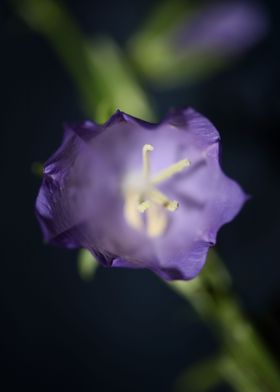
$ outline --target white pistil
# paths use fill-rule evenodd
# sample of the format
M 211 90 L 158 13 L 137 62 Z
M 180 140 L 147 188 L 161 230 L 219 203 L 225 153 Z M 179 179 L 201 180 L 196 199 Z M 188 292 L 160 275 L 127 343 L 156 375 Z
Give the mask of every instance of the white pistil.
M 142 151 L 143 163 L 143 175 L 146 180 L 148 180 L 150 176 L 150 156 L 149 158 L 150 152 L 154 149 L 152 145 L 148 144 L 145 144 L 143 147 Z
M 166 210 L 173 212 L 180 206 L 177 200 L 171 200 L 164 194 L 157 189 L 156 185 L 167 180 L 184 169 L 190 166 L 190 161 L 186 159 L 181 160 L 177 163 L 173 164 L 151 177 L 150 153 L 154 150 L 153 146 L 149 144 L 145 144 L 142 149 L 142 158 L 143 162 L 142 177 L 144 181 L 140 189 L 137 190 L 128 188 L 125 192 L 125 203 L 124 212 L 126 220 L 131 226 L 140 231 L 144 228 L 148 236 L 155 237 L 162 235 L 166 229 L 168 220 Z M 144 212 L 146 216 L 146 220 L 142 220 L 141 216 Z

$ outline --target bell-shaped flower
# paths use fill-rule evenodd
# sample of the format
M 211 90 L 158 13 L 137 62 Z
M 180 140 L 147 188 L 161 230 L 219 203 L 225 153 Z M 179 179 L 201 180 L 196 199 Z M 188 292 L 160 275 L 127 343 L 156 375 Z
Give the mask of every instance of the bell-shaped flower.
M 239 211 L 247 197 L 237 183 L 227 177 L 220 168 L 219 156 L 220 136 L 214 126 L 203 116 L 191 109 L 180 111 L 172 111 L 160 124 L 150 124 L 118 111 L 102 126 L 89 121 L 79 124 L 66 126 L 65 135 L 61 146 L 45 164 L 43 180 L 36 203 L 36 210 L 45 238 L 48 242 L 70 248 L 87 248 L 104 266 L 142 268 L 151 269 L 165 279 L 191 279 L 199 273 L 205 261 L 208 249 L 215 244 L 217 233 L 222 225 L 232 220 Z
M 172 87 L 185 81 L 190 82 L 209 75 L 221 69 L 247 50 L 254 46 L 261 40 L 268 30 L 268 19 L 263 7 L 255 3 L 243 1 L 223 1 L 207 4 L 179 1 L 174 0 L 158 7 L 141 30 L 137 32 L 130 42 L 129 49 L 135 64 L 148 79 L 162 87 Z

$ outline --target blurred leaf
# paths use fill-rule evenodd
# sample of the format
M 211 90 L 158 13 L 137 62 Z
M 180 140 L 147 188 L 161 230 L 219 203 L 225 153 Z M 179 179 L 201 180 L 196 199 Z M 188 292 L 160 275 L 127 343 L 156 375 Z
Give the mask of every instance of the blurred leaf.
M 86 281 L 90 280 L 94 277 L 96 270 L 98 266 L 98 262 L 94 257 L 89 251 L 85 249 L 81 249 L 78 254 L 78 258 L 77 263 L 78 272 L 81 278 Z

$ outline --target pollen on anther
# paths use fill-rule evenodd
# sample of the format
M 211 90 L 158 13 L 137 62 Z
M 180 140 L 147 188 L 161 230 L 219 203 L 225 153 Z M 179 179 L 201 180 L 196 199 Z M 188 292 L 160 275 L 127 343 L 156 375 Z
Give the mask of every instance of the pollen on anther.
M 171 211 L 169 212 L 174 212 L 179 206 L 179 205 L 178 201 L 174 200 L 172 200 L 172 202 L 171 200 L 167 206 L 166 205 L 167 210 Z
M 138 211 L 142 213 L 144 213 L 147 209 L 151 207 L 151 203 L 147 200 L 148 201 L 144 201 L 140 203 L 137 207 Z
M 154 150 L 154 147 L 150 144 L 145 144 L 143 147 L 143 152 L 152 151 Z

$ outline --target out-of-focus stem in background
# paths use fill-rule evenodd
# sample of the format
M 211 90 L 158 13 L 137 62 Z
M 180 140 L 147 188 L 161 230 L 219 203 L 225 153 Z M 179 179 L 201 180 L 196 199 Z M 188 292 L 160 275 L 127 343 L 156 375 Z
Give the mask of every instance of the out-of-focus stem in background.
M 121 53 L 115 44 L 107 38 L 91 41 L 83 35 L 65 7 L 61 3 L 54 0 L 10 0 L 19 16 L 26 22 L 29 27 L 41 34 L 46 38 L 69 73 L 72 77 L 82 101 L 83 106 L 88 116 L 96 121 L 103 122 L 117 109 L 128 112 L 133 115 L 146 118 L 152 120 L 153 118 L 148 99 L 141 87 L 135 80 L 131 70 L 124 60 Z
M 280 386 L 280 379 L 279 370 L 274 360 L 243 311 L 238 300 L 232 291 L 231 279 L 227 270 L 215 251 L 210 250 L 205 268 L 199 276 L 190 282 L 176 281 L 169 283 L 170 287 L 190 302 L 203 319 L 213 330 L 221 345 L 221 352 L 216 358 L 208 361 L 208 367 L 213 370 L 209 374 L 209 383 L 213 381 L 213 373 L 219 375 L 223 380 L 228 382 L 238 392 L 262 392 L 266 391 L 277 392 Z M 191 382 L 193 391 L 206 390 L 199 388 L 200 378 L 196 377 L 197 389 L 195 387 L 192 370 L 182 376 L 178 385 L 179 391 L 189 390 Z M 203 369 L 207 372 L 207 366 L 203 363 Z

